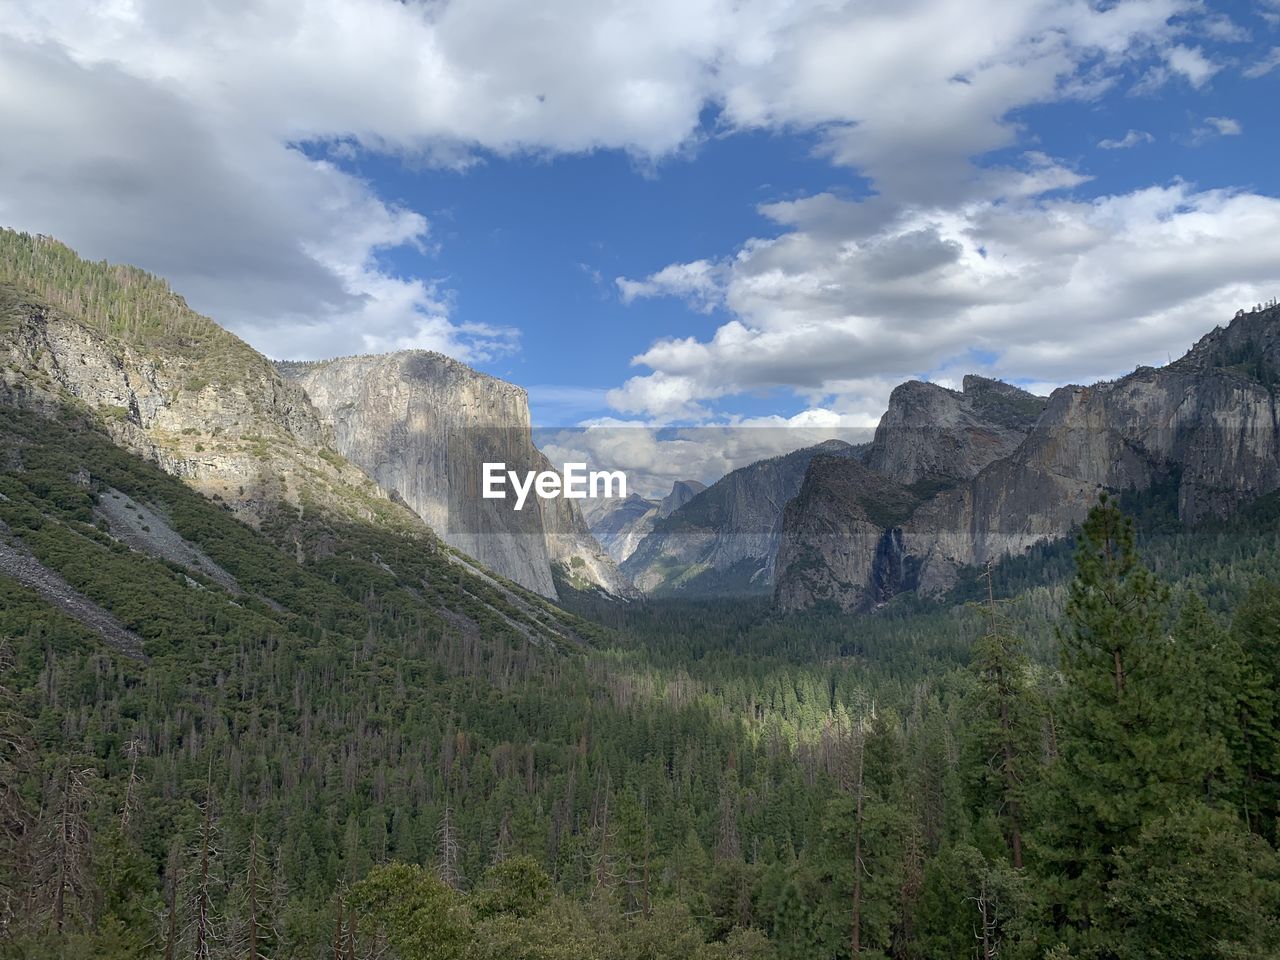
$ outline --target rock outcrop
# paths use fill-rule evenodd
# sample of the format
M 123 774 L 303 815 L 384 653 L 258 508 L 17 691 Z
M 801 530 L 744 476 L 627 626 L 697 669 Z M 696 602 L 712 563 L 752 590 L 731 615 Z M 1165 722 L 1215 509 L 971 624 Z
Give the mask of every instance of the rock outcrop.
M 828 600 L 845 609 L 862 609 L 884 601 L 899 592 L 916 588 L 919 571 L 919 561 L 904 552 L 901 525 L 918 505 L 920 498 L 908 489 L 851 458 L 815 457 L 810 463 L 799 494 L 786 506 L 776 564 L 779 573 L 776 597 L 784 609 L 803 609 Z
M 875 471 L 904 485 L 943 486 L 973 477 L 987 464 L 1011 455 L 1032 428 L 1046 405 L 1046 399 L 998 381 L 972 375 L 964 377 L 963 391 L 954 391 L 928 382 L 910 381 L 895 388 L 864 460 Z
M 855 457 L 860 448 L 836 440 L 748 465 L 730 473 L 674 510 L 668 517 L 655 520 L 653 529 L 621 567 L 641 591 L 658 593 L 723 594 L 769 591 L 783 512 L 788 502 L 798 493 L 810 460 L 819 455 Z
M 553 565 L 577 588 L 598 587 L 612 594 L 627 595 L 632 591 L 612 560 L 595 542 L 574 500 L 530 498 L 520 512 L 508 501 L 482 498 L 483 462 L 500 462 L 519 472 L 553 469 L 533 443 L 526 391 L 442 355 L 423 351 L 406 351 L 386 355 L 355 357 L 309 363 L 281 363 L 278 368 L 304 390 L 334 433 L 336 445 L 344 456 L 367 471 L 386 494 L 406 504 L 447 542 L 499 574 L 549 598 L 557 596 Z

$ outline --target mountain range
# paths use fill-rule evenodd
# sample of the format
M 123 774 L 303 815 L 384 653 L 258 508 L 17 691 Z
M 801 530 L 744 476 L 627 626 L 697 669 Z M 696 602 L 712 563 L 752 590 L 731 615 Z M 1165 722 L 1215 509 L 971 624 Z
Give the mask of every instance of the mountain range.
M 136 269 L 86 262 L 53 239 L 0 231 L 0 403 L 48 416 L 87 415 L 117 446 L 159 466 L 256 528 L 309 512 L 432 540 L 472 575 L 550 600 L 583 590 L 626 601 L 645 593 L 697 596 L 772 594 L 782 612 L 832 604 L 844 611 L 865 611 L 906 592 L 943 596 L 964 567 L 995 561 L 1070 535 L 1102 491 L 1170 490 L 1183 524 L 1222 516 L 1280 487 L 1280 416 L 1274 391 L 1280 369 L 1280 309 L 1258 305 L 1208 334 L 1178 361 L 1102 384 L 1062 387 L 1045 398 L 992 379 L 968 375 L 959 390 L 914 380 L 895 388 L 871 442 L 859 445 L 833 440 L 744 466 L 710 484 L 681 480 L 661 502 L 632 496 L 620 501 L 537 500 L 522 513 L 476 496 L 480 462 L 499 459 L 522 471 L 551 468 L 533 442 L 525 391 L 436 353 L 413 351 L 303 363 L 275 363 L 188 306 L 160 280 Z

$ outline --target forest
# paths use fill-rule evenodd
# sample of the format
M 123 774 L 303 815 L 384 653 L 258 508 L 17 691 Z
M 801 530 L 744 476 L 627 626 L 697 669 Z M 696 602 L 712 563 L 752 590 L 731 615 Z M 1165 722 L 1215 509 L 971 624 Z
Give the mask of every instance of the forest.
M 0 577 L 0 956 L 18 958 L 529 960 L 747 958 L 1256 958 L 1280 955 L 1280 523 L 1269 499 L 1230 521 L 1187 530 L 1171 523 L 1160 495 L 1100 500 L 1076 539 L 966 576 L 943 602 L 901 597 L 870 615 L 777 616 L 765 600 L 615 604 L 579 597 L 551 628 L 517 629 L 529 614 L 467 580 L 432 542 L 295 510 L 252 529 L 147 463 L 122 452 L 74 410 L 52 420 L 6 407 L 0 430 L 0 537 L 20 545 L 143 639 L 144 659 L 123 655 L 13 578 Z M 105 496 L 149 504 L 234 578 L 241 592 L 120 544 L 97 508 Z

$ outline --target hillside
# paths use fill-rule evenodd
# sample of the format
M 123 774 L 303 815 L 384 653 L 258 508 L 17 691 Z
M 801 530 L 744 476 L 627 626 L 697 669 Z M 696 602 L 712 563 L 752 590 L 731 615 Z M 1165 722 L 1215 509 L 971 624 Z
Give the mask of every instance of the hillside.
M 810 460 L 820 454 L 849 457 L 857 455 L 857 448 L 835 440 L 754 463 L 734 471 L 694 495 L 664 518 L 656 518 L 650 531 L 620 567 L 641 590 L 660 595 L 718 596 L 766 593 L 770 588 L 783 510 L 798 491 Z
M 159 465 L 206 494 L 230 505 L 241 518 L 257 523 L 280 504 L 320 506 L 338 516 L 409 528 L 420 524 L 407 510 L 391 502 L 362 471 L 350 465 L 333 447 L 333 438 L 301 389 L 280 377 L 267 359 L 211 320 L 194 312 L 162 281 L 134 268 L 85 261 L 54 239 L 0 230 L 0 402 L 29 409 L 55 410 L 69 403 L 96 414 L 116 442 Z

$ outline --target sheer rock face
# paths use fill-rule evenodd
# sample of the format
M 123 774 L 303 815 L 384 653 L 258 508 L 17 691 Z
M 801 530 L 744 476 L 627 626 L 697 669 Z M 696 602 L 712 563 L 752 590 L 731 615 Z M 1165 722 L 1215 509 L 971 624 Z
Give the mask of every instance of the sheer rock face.
M 1179 360 L 1161 369 L 1140 368 L 1125 378 L 1088 387 L 1068 386 L 1053 392 L 1031 431 L 1008 455 L 992 460 L 971 476 L 933 493 L 917 484 L 916 491 L 926 497 L 905 520 L 883 529 L 910 575 L 902 587 L 940 595 L 954 582 L 957 568 L 1023 552 L 1037 543 L 1070 535 L 1103 491 L 1146 490 L 1156 483 L 1176 485 L 1179 518 L 1189 524 L 1222 515 L 1280 488 L 1280 408 L 1275 391 L 1280 382 L 1280 307 L 1239 315 L 1229 327 L 1214 329 Z M 800 551 L 815 522 L 797 513 L 784 533 L 784 542 L 794 542 L 787 564 L 779 563 L 775 594 L 784 608 L 799 609 L 828 598 L 851 611 L 880 601 L 870 583 L 877 569 L 870 531 L 852 537 L 840 552 Z M 813 482 L 830 486 L 824 497 L 813 496 L 834 529 L 854 529 L 863 516 L 851 491 L 820 475 Z M 905 465 L 907 478 L 919 475 L 918 464 L 930 462 L 928 453 L 868 459 L 868 463 Z M 968 469 L 976 460 L 960 456 Z
M 241 519 L 254 524 L 279 503 L 313 502 L 347 518 L 367 520 L 382 517 L 414 524 L 411 514 L 389 501 L 365 475 L 335 452 L 332 436 L 300 387 L 281 378 L 268 360 L 210 321 L 192 314 L 189 319 L 212 344 L 203 356 L 177 348 L 111 339 L 76 318 L 12 287 L 0 287 L 0 308 L 5 318 L 0 344 L 0 402 L 53 412 L 71 402 L 97 414 L 116 443 L 150 460 L 206 495 L 226 501 Z
M 819 455 L 856 456 L 859 449 L 840 441 L 833 441 L 762 461 L 731 472 L 675 509 L 668 517 L 655 520 L 653 529 L 623 564 L 621 569 L 644 592 L 733 593 L 769 591 L 784 508 L 798 492 L 810 460 Z
M 776 599 L 784 609 L 804 609 L 828 600 L 846 610 L 865 609 L 897 593 L 916 588 L 920 564 L 904 552 L 901 525 L 920 501 L 907 487 L 877 473 L 853 458 L 815 457 L 809 465 L 800 492 L 786 507 L 776 565 L 778 576 Z
M 287 376 L 296 379 L 333 429 L 338 449 L 349 459 L 366 470 L 386 493 L 404 502 L 447 542 L 499 574 L 549 598 L 557 596 L 552 567 L 559 563 L 573 584 L 600 588 L 615 594 L 629 594 L 629 586 L 607 554 L 594 541 L 574 500 L 541 500 L 532 493 L 521 511 L 514 510 L 511 501 L 482 498 L 483 462 L 501 462 L 522 474 L 552 468 L 533 444 L 526 393 L 515 385 L 477 372 L 450 358 L 418 350 L 389 354 L 278 366 Z
M 866 464 L 874 470 L 905 485 L 946 482 L 971 478 L 990 462 L 1009 456 L 1026 436 L 1045 407 L 1045 399 L 998 381 L 971 375 L 964 378 L 963 391 L 955 391 L 934 384 L 917 381 L 906 382 L 894 389 L 866 457 Z

